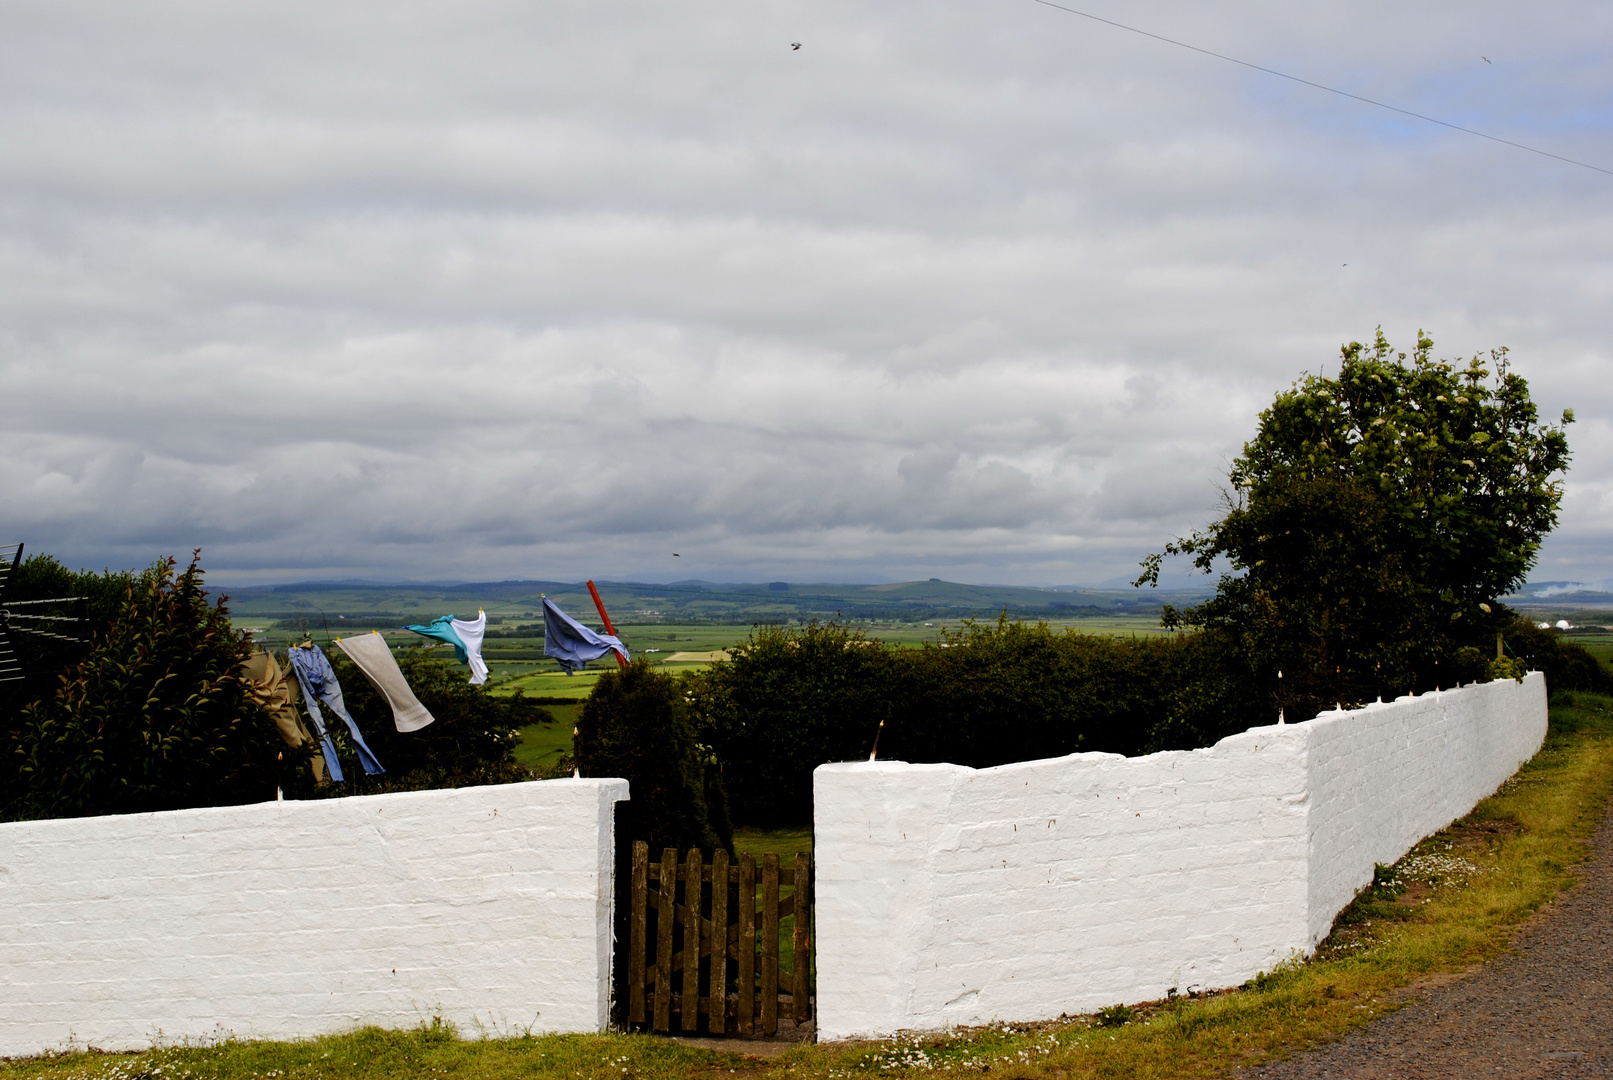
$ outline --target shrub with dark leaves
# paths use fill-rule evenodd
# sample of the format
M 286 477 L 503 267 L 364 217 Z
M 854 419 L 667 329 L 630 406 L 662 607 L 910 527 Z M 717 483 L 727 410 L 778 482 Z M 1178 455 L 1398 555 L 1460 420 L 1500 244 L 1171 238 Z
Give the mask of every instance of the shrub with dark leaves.
M 657 670 L 640 658 L 623 670 L 603 672 L 580 712 L 574 759 L 584 777 L 625 777 L 630 783 L 631 801 L 620 808 L 625 816 L 618 825 L 625 835 L 646 841 L 656 854 L 666 847 L 733 848 L 721 780 L 708 747 L 699 741 L 681 681 Z
M 82 816 L 241 803 L 274 798 L 281 742 L 261 697 L 237 669 L 250 648 L 243 635 L 232 629 L 224 603 L 209 604 L 197 555 L 178 576 L 171 558 L 136 577 L 123 578 L 123 595 L 108 623 L 94 631 L 88 655 L 65 675 L 51 692 L 24 707 L 8 739 L 11 764 L 3 816 L 10 818 Z

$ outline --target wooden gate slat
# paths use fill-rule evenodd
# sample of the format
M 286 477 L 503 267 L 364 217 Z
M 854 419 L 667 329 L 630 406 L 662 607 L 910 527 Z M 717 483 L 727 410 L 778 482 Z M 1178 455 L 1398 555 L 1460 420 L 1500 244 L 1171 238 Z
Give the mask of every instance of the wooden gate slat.
M 627 1021 L 661 1031 L 725 1033 L 730 1016 L 743 1036 L 776 1035 L 781 1008 L 800 1025 L 812 1016 L 811 856 L 797 852 L 793 867 L 781 867 L 778 854 L 764 854 L 758 869 L 756 857 L 746 852 L 731 862 L 726 850 L 715 851 L 707 864 L 700 849 L 690 850 L 682 861 L 676 848 L 665 848 L 657 862 L 650 862 L 648 844 L 636 841 L 632 847 L 627 953 Z M 793 969 L 787 985 L 780 985 L 780 920 L 795 916 L 790 952 Z M 728 996 L 728 960 L 736 961 L 736 993 Z M 655 941 L 649 939 L 649 911 L 656 911 Z M 709 904 L 702 893 L 707 882 L 712 890 Z M 706 994 L 700 993 L 702 976 L 708 981 Z
M 756 920 L 755 897 L 756 871 L 754 856 L 748 852 L 740 856 L 738 901 L 739 931 L 736 944 L 738 997 L 736 1008 L 739 1031 L 747 1037 L 755 1034 L 754 1002 L 756 970 Z
M 714 852 L 711 869 L 712 893 L 709 946 L 709 993 L 708 1032 L 719 1035 L 726 1033 L 727 1005 L 727 947 L 729 876 L 728 851 L 719 849 Z
M 674 848 L 667 848 L 663 851 L 659 878 L 658 933 L 656 965 L 657 975 L 655 984 L 654 1027 L 656 1031 L 669 1031 L 672 988 L 673 932 L 675 902 L 677 853 Z
M 792 993 L 793 1019 L 798 1025 L 809 1017 L 811 976 L 809 940 L 810 928 L 810 861 L 806 853 L 796 853 L 794 892 L 791 899 L 795 916 L 793 927 L 793 980 Z
M 645 975 L 647 920 L 648 848 L 647 842 L 640 841 L 633 844 L 631 867 L 631 919 L 628 973 L 630 1006 L 629 1018 L 632 1022 L 643 1023 L 645 1019 Z
M 687 858 L 687 868 L 684 877 L 685 899 L 681 914 L 684 928 L 683 944 L 682 1005 L 679 1011 L 679 1028 L 685 1032 L 696 1032 L 699 1027 L 699 977 L 701 949 L 701 919 L 702 852 L 697 848 L 691 848 Z
M 761 989 L 762 1033 L 766 1035 L 776 1034 L 778 1026 L 779 924 L 779 859 L 777 853 L 764 853 L 762 874 L 763 896 L 762 919 L 762 985 Z

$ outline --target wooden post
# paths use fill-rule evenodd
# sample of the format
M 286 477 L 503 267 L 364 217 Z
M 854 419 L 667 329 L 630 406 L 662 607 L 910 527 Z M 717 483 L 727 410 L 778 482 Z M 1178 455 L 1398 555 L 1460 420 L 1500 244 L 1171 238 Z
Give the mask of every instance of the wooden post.
M 700 960 L 702 955 L 701 932 L 702 855 L 699 848 L 692 848 L 687 857 L 683 915 L 684 932 L 682 953 L 683 963 L 681 989 L 680 1029 L 685 1032 L 699 1031 L 699 982 Z
M 648 846 L 644 841 L 636 841 L 632 849 L 631 874 L 630 945 L 628 961 L 629 1004 L 629 1021 L 642 1024 L 646 1018 L 645 996 L 648 882 Z
M 709 951 L 709 1003 L 708 1032 L 720 1036 L 726 1032 L 727 1007 L 726 980 L 728 949 L 728 914 L 729 868 L 728 851 L 718 848 L 714 853 L 711 871 L 712 891 L 711 920 L 712 934 Z
M 793 1019 L 797 1025 L 808 1019 L 811 988 L 810 932 L 811 910 L 810 860 L 806 853 L 797 853 L 795 866 L 793 904 L 794 909 L 793 938 L 793 982 L 792 991 Z
M 660 873 L 658 901 L 658 932 L 654 1016 L 654 1030 L 662 1032 L 671 1031 L 670 1016 L 673 958 L 673 939 L 676 904 L 677 864 L 676 849 L 666 848 L 663 852 Z
M 615 632 L 600 596 L 592 580 L 588 580 L 586 584 L 598 611 L 607 635 L 616 636 Z M 619 652 L 612 650 L 617 661 L 619 668 L 626 668 L 628 663 Z
M 761 988 L 762 1034 L 773 1035 L 778 1031 L 779 954 L 779 861 L 777 853 L 765 853 L 763 858 L 762 881 L 763 887 L 762 924 L 762 984 Z
M 739 884 L 737 897 L 739 929 L 736 951 L 738 963 L 737 984 L 738 999 L 736 1007 L 738 1027 L 741 1034 L 751 1037 L 755 1032 L 756 924 L 755 889 L 756 871 L 754 856 L 748 852 L 740 855 Z

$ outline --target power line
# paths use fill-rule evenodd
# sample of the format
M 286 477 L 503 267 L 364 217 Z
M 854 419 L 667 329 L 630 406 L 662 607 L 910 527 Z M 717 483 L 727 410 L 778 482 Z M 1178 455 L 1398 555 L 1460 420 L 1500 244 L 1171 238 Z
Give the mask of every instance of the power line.
M 1494 142 L 1608 175 L 1613 175 L 1613 169 L 1608 169 L 1449 122 L 1332 87 L 1124 24 L 1047 0 L 1032 0 L 1039 4 L 1231 63 L 1360 102 Z

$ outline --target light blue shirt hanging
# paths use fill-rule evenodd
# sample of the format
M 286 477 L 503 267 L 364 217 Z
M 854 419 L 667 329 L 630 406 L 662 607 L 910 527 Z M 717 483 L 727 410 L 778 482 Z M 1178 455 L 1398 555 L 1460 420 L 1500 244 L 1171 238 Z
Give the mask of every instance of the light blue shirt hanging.
M 600 634 L 577 622 L 558 608 L 552 601 L 545 597 L 543 601 L 545 632 L 544 653 L 557 660 L 569 675 L 582 668 L 587 661 L 597 659 L 613 650 L 626 659 L 631 660 L 627 649 L 616 636 Z

